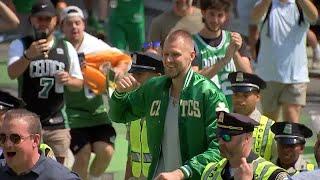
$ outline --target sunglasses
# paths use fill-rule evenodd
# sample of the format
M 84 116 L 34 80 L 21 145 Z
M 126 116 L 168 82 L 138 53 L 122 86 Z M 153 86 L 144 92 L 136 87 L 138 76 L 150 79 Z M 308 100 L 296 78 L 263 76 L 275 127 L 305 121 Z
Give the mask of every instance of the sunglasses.
M 217 130 L 217 137 L 222 139 L 222 140 L 226 142 L 230 142 L 232 140 L 232 136 L 236 136 L 242 134 L 242 132 L 232 132 L 220 129 L 219 127 Z
M 228 134 L 218 134 L 218 138 L 220 138 L 224 141 L 226 142 L 230 142 L 232 139 L 232 135 Z
M 13 134 L 7 135 L 3 133 L 1 133 L 0 136 L 0 145 L 2 145 L 2 146 L 6 143 L 7 139 L 11 139 L 10 140 L 13 144 L 17 145 L 26 139 L 34 135 L 35 134 L 32 134 L 28 136 L 26 136 L 24 137 L 18 134 Z M 10 138 L 7 138 L 8 137 Z

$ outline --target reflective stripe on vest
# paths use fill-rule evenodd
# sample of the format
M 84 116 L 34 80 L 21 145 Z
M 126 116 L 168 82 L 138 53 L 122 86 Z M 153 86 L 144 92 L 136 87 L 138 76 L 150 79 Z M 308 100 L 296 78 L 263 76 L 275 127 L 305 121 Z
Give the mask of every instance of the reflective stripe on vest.
M 274 138 L 274 132 L 273 134 L 271 130 L 271 126 L 274 122 L 273 120 L 269 119 L 265 116 L 262 115 L 260 119 L 260 125 L 256 127 L 255 128 L 253 134 L 254 141 L 254 145 L 253 150 L 260 156 L 267 160 L 271 160 L 272 148 L 272 146 Z
M 131 160 L 135 162 L 141 162 L 141 156 L 139 152 L 137 152 L 131 151 Z
M 205 169 L 202 174 L 201 179 L 202 180 L 222 180 L 221 173 L 223 169 L 227 162 L 227 159 L 225 158 L 220 161 L 216 163 L 209 163 L 205 168 Z
M 268 179 L 272 174 L 275 171 L 281 168 L 268 161 L 267 161 L 261 157 L 259 157 L 252 162 L 254 175 L 254 179 L 268 180 Z M 222 178 L 221 174 L 224 169 L 226 164 L 227 164 L 227 161 L 224 157 L 224 159 L 217 163 L 212 163 L 208 164 L 203 172 L 201 179 L 204 180 L 222 180 Z
M 152 157 L 149 150 L 148 145 L 147 138 L 146 121 L 137 120 L 130 123 L 130 138 L 131 152 L 131 156 L 132 172 L 133 176 L 138 178 L 142 176 L 147 177 L 150 165 L 151 165 Z
M 271 176 L 274 171 L 281 169 L 284 171 L 286 171 L 285 170 L 277 166 L 261 157 L 258 157 L 257 159 L 252 162 L 254 170 L 254 179 L 257 179 L 268 180 L 270 176 Z

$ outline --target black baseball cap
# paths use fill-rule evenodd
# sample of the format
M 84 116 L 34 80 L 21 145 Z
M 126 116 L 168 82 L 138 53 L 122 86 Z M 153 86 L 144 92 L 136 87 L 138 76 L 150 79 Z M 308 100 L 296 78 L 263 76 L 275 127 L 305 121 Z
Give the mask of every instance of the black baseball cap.
M 50 16 L 52 17 L 57 15 L 56 12 L 55 8 L 51 2 L 50 0 L 39 0 L 33 4 L 31 12 L 31 16 Z
M 132 54 L 132 65 L 130 71 L 129 69 L 129 73 L 131 73 L 147 71 L 155 72 L 163 74 L 164 73 L 164 69 L 162 61 L 162 57 L 158 55 L 153 53 L 148 53 L 136 52 Z

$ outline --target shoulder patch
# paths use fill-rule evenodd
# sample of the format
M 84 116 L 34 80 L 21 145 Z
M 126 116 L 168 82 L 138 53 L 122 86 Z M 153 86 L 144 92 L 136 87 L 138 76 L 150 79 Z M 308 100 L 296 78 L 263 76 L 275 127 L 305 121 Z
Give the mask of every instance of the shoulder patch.
M 277 175 L 275 179 L 276 180 L 288 180 L 289 179 L 289 175 L 285 172 L 281 172 L 278 174 Z
M 223 111 L 229 113 L 229 109 L 227 108 L 225 103 L 223 102 L 218 102 L 216 106 L 216 110 L 215 108 L 216 112 L 221 111 Z

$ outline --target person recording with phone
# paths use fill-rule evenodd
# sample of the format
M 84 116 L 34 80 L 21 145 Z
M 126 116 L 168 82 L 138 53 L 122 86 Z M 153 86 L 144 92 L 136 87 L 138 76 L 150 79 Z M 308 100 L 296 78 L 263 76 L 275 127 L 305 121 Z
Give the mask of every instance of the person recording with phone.
M 65 117 L 63 112 L 64 102 L 64 88 L 73 91 L 77 91 L 81 90 L 83 83 L 83 79 L 76 50 L 73 47 L 70 43 L 64 40 L 55 38 L 53 34 L 57 24 L 57 15 L 54 7 L 49 0 L 38 0 L 32 7 L 31 14 L 29 18 L 31 24 L 34 29 L 34 36 L 27 36 L 13 41 L 10 45 L 8 52 L 8 74 L 11 79 L 18 79 L 19 92 L 19 96 L 23 99 L 26 104 L 26 109 L 39 115 L 43 129 L 43 141 L 52 148 L 59 162 L 63 163 L 70 144 L 70 136 L 69 129 L 66 129 L 65 122 Z

